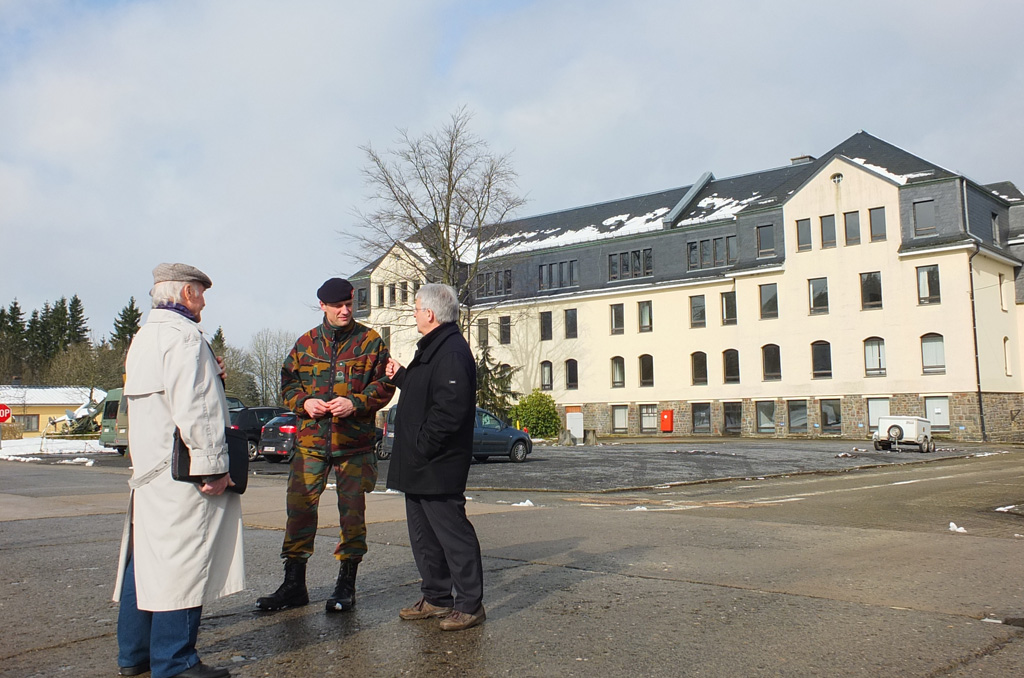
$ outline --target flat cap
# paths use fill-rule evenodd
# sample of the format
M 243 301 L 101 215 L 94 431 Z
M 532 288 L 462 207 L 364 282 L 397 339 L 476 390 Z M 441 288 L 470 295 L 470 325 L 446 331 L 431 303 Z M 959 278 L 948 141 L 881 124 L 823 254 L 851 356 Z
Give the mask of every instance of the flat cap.
M 180 282 L 197 282 L 203 285 L 208 290 L 212 285 L 212 281 L 207 275 L 195 267 L 181 263 L 162 263 L 153 268 L 154 285 L 158 283 L 171 281 Z
M 341 278 L 331 278 L 324 282 L 317 292 L 318 299 L 325 303 L 339 303 L 352 299 L 353 287 L 349 281 Z

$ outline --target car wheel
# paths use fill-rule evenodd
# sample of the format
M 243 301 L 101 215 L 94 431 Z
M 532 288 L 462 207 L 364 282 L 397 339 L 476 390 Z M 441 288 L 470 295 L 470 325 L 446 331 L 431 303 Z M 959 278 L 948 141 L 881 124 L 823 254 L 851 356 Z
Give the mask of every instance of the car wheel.
M 894 424 L 887 429 L 887 435 L 890 439 L 903 440 L 904 432 L 901 426 Z
M 391 455 L 390 450 L 386 450 L 382 442 L 381 444 L 376 445 L 374 451 L 377 459 L 381 460 L 385 460 L 389 459 Z
M 283 457 L 276 455 L 272 455 L 270 456 L 264 456 L 264 458 L 267 462 L 276 464 L 281 462 L 283 459 Z
M 527 449 L 525 443 L 521 441 L 514 444 L 510 452 L 509 457 L 512 462 L 524 462 L 527 456 Z
M 255 442 L 251 441 L 247 441 L 248 449 L 248 457 L 250 461 L 254 461 L 258 459 L 259 455 L 258 446 Z
M 486 461 L 488 456 L 484 455 L 474 455 L 473 458 L 476 462 L 482 463 Z

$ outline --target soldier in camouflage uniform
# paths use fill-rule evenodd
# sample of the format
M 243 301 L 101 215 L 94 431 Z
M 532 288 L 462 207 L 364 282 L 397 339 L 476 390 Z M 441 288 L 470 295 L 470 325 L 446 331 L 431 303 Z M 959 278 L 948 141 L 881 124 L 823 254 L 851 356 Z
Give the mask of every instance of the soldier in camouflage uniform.
M 287 490 L 287 521 L 282 553 L 285 564 L 285 581 L 274 594 L 257 599 L 256 607 L 267 612 L 309 603 L 305 580 L 306 561 L 313 552 L 318 520 L 318 503 L 334 467 L 340 517 L 340 540 L 334 552 L 341 565 L 335 589 L 326 606 L 327 612 L 346 611 L 355 606 L 355 581 L 358 564 L 366 552 L 365 493 L 373 491 L 378 473 L 374 451 L 376 412 L 391 400 L 396 387 L 384 376 L 389 354 L 380 336 L 373 330 L 354 321 L 352 314 L 352 285 L 346 280 L 332 277 L 317 290 L 325 321 L 299 338 L 282 367 L 282 395 L 285 406 L 299 414 L 294 456 L 291 462 Z

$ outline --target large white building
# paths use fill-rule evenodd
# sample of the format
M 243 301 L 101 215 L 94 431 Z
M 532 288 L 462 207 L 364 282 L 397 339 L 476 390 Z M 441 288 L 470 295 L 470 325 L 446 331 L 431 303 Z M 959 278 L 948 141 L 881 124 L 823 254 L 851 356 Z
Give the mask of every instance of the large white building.
M 471 346 L 489 345 L 493 359 L 517 367 L 516 391 L 548 390 L 571 421 L 602 435 L 672 432 L 676 434 L 867 437 L 878 417 L 889 413 L 928 417 L 937 433 L 961 440 L 1019 440 L 1024 438 L 1024 379 L 1020 338 L 1024 297 L 1024 195 L 1010 182 L 982 185 L 860 131 L 819 158 L 803 156 L 782 167 L 720 179 L 707 172 L 690 186 L 517 220 L 503 236 L 488 241 L 477 274 L 477 293 L 468 301 Z M 357 318 L 382 332 L 399 361 L 409 362 L 417 339 L 410 312 L 416 287 L 424 280 L 421 249 L 406 242 L 352 277 L 357 293 Z

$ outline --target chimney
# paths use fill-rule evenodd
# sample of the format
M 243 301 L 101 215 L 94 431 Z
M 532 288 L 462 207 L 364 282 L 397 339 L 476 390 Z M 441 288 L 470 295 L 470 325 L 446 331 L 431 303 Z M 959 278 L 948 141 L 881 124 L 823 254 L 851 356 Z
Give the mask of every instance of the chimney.
M 809 155 L 801 155 L 791 158 L 791 164 L 795 166 L 796 165 L 808 164 L 813 162 L 817 159 L 813 156 Z

